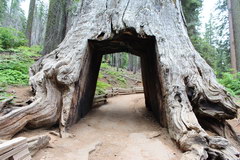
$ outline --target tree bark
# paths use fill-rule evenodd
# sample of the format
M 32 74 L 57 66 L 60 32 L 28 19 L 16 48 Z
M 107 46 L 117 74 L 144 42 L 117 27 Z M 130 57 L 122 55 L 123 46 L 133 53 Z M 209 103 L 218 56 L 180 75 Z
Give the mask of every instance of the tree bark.
M 31 45 L 41 45 L 41 47 L 44 43 L 45 34 L 46 30 L 47 18 L 47 13 L 46 9 L 49 8 L 41 1 L 39 1 L 36 3 L 35 10 L 33 23 L 32 36 L 31 41 Z
M 59 44 L 61 43 L 65 36 L 66 30 L 66 24 L 67 14 L 66 7 L 67 5 L 65 0 L 50 0 L 48 15 L 47 27 L 45 36 L 43 53 L 44 55 L 49 53 L 55 49 L 56 49 Z
M 30 105 L 11 112 L 0 118 L 0 137 L 9 137 L 21 130 L 25 126 L 35 128 L 58 123 L 62 136 L 66 136 L 66 129 L 83 117 L 90 111 L 94 95 L 98 73 L 103 55 L 121 52 L 128 52 L 141 57 L 142 74 L 146 107 L 151 110 L 161 125 L 167 128 L 170 135 L 184 152 L 182 159 L 228 159 L 235 160 L 239 159 L 239 153 L 226 138 L 238 140 L 235 133 L 226 120 L 236 118 L 238 107 L 226 91 L 217 81 L 212 69 L 193 47 L 187 33 L 183 20 L 183 16 L 180 1 L 160 0 L 156 1 L 148 0 L 86 0 L 81 2 L 81 8 L 78 16 L 75 20 L 74 25 L 57 49 L 41 58 L 38 62 L 31 67 L 31 74 L 30 83 L 36 92 L 35 101 Z M 204 129 L 211 130 L 220 136 L 210 136 Z
M 30 3 L 29 7 L 29 11 L 27 23 L 26 36 L 28 40 L 28 46 L 31 46 L 31 42 L 32 32 L 33 27 L 34 13 L 36 2 L 36 0 L 31 0 Z
M 229 26 L 230 30 L 231 50 L 231 64 L 234 71 L 235 72 L 240 72 L 240 17 L 240 2 L 237 0 L 228 0 L 229 16 L 229 20 L 230 24 Z
M 133 71 L 133 55 L 132 54 L 128 54 L 128 71 Z

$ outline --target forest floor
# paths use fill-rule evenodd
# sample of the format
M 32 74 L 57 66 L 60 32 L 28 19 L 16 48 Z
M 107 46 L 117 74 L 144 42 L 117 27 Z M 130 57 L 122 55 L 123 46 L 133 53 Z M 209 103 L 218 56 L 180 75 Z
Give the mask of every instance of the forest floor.
M 119 96 L 107 99 L 108 103 L 99 107 L 94 108 L 89 114 L 78 123 L 71 127 L 69 131 L 74 137 L 61 139 L 58 135 L 54 135 L 49 132 L 59 133 L 56 128 L 31 130 L 25 130 L 15 136 L 31 137 L 38 135 L 48 135 L 52 138 L 48 147 L 38 152 L 33 158 L 33 160 L 88 160 L 154 160 L 179 160 L 182 154 L 175 143 L 171 139 L 165 128 L 161 128 L 158 122 L 156 122 L 152 114 L 145 108 L 144 94 L 136 94 L 134 95 Z M 100 69 L 100 75 L 98 81 L 108 84 L 106 88 L 100 88 L 103 89 L 109 89 L 112 87 L 120 87 L 127 88 L 143 85 L 138 81 L 142 79 L 140 73 L 134 74 L 125 70 L 117 71 L 113 68 L 108 67 Z M 18 87 L 9 87 L 6 92 L 15 96 L 14 103 L 23 103 L 29 100 L 32 95 L 31 88 L 28 86 Z M 229 121 L 235 130 L 240 134 L 240 125 L 236 118 L 233 120 Z M 240 102 L 240 98 L 236 101 Z
M 151 114 L 145 107 L 144 98 L 144 94 L 137 94 L 133 95 L 119 96 L 108 99 L 108 104 L 95 108 L 84 118 L 78 123 L 70 128 L 69 132 L 75 137 L 62 139 L 57 136 L 51 135 L 48 130 L 41 129 L 32 131 L 25 131 L 17 136 L 24 136 L 28 137 L 41 134 L 48 134 L 51 136 L 50 148 L 46 148 L 37 153 L 34 160 L 80 160 L 136 160 L 176 160 L 180 159 L 182 153 L 178 149 L 168 134 L 166 129 L 160 127 Z
M 142 160 L 179 160 L 182 154 L 175 143 L 171 139 L 166 129 L 160 127 L 158 121 L 157 123 L 151 113 L 145 108 L 144 95 L 142 94 L 137 94 L 133 95 L 119 96 L 108 99 L 108 103 L 99 107 L 95 108 L 84 118 L 78 123 L 71 127 L 69 131 L 74 137 L 62 139 L 58 136 L 49 133 L 52 131 L 59 131 L 54 128 L 48 129 L 26 130 L 17 135 L 18 136 L 30 137 L 38 135 L 49 135 L 51 138 L 50 145 L 46 148 L 38 152 L 33 158 L 35 160 L 83 160 L 135 160 L 135 159 Z M 20 102 L 27 100 L 31 95 L 31 91 L 30 87 L 13 87 L 7 90 L 17 95 L 15 101 Z M 231 124 L 236 131 L 240 134 L 240 126 L 238 121 L 235 119 L 230 121 Z

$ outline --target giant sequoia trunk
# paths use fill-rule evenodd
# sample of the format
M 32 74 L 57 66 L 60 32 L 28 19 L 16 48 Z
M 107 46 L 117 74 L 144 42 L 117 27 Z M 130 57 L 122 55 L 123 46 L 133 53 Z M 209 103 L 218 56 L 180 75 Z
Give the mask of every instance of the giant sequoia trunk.
M 90 108 L 94 95 L 97 77 L 101 61 L 102 55 L 118 52 L 128 52 L 141 57 L 141 61 L 146 107 L 153 112 L 160 124 L 168 129 L 170 135 L 185 153 L 181 159 L 238 159 L 239 155 L 237 151 L 225 138 L 238 140 L 236 134 L 225 120 L 237 117 L 237 106 L 222 86 L 218 84 L 213 71 L 194 49 L 188 37 L 179 0 L 87 0 L 83 0 L 79 15 L 75 20 L 74 25 L 58 48 L 49 54 L 41 58 L 31 69 L 31 75 L 30 82 L 36 92 L 35 101 L 28 106 L 13 111 L 0 118 L 0 137 L 10 137 L 19 131 L 25 126 L 35 128 L 58 123 L 63 137 L 66 133 L 66 128 L 87 114 Z M 216 133 L 219 137 L 208 135 L 204 129 L 208 129 Z

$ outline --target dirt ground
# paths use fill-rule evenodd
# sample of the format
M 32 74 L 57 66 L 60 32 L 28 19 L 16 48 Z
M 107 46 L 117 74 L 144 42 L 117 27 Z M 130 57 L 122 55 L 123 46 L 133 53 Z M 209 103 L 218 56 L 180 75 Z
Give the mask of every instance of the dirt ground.
M 51 137 L 50 145 L 46 148 L 38 152 L 33 158 L 33 160 L 114 160 L 179 160 L 182 154 L 175 143 L 170 138 L 166 129 L 160 127 L 153 117 L 151 113 L 146 110 L 144 100 L 144 94 L 137 94 L 135 95 L 131 95 L 114 97 L 109 99 L 107 104 L 97 108 L 95 108 L 84 118 L 78 123 L 71 127 L 70 132 L 75 137 L 62 139 L 49 133 L 49 132 L 55 129 L 48 130 L 40 129 L 31 131 L 27 130 L 17 135 L 18 136 L 33 137 L 31 136 L 47 134 Z M 22 102 L 28 99 L 31 95 L 29 86 L 21 88 L 17 87 L 9 89 L 9 92 L 15 92 L 18 98 L 16 101 Z M 240 134 L 240 125 L 237 119 L 229 121 L 235 130 Z
M 61 139 L 55 136 L 51 135 L 50 148 L 43 149 L 34 156 L 33 160 L 113 160 L 176 160 L 180 159 L 182 153 L 178 149 L 176 145 L 170 138 L 166 130 L 160 127 L 158 123 L 154 119 L 151 114 L 146 109 L 144 105 L 144 98 L 143 94 L 120 96 L 108 99 L 108 104 L 94 109 L 83 119 L 77 124 L 72 127 L 70 131 L 75 137 L 71 138 Z M 42 134 L 48 130 L 36 130 L 31 132 L 29 131 L 21 133 L 19 136 L 32 136 L 38 134 Z
M 18 86 L 14 87 L 11 87 L 7 89 L 7 92 L 17 96 L 15 97 L 14 102 L 16 103 L 22 103 L 28 101 L 30 98 L 31 96 L 32 98 L 33 94 L 31 91 L 31 87 L 29 86 Z

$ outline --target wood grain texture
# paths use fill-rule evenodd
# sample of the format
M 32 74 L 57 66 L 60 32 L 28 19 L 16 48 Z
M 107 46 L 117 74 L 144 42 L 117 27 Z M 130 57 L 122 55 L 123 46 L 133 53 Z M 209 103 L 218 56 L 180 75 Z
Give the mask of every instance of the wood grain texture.
M 35 64 L 31 68 L 31 75 L 30 82 L 36 93 L 36 100 L 31 105 L 15 110 L 0 118 L 0 137 L 10 137 L 22 129 L 25 125 L 35 128 L 58 123 L 63 137 L 66 133 L 66 128 L 86 115 L 90 109 L 93 100 L 97 77 L 101 61 L 102 55 L 117 52 L 129 52 L 141 57 L 142 73 L 146 104 L 147 108 L 152 111 L 162 126 L 167 128 L 170 135 L 185 153 L 182 159 L 205 159 L 209 158 L 238 159 L 239 152 L 229 144 L 225 149 L 220 149 L 212 148 L 209 142 L 210 138 L 212 143 L 214 138 L 221 141 L 218 137 L 211 137 L 205 132 L 204 127 L 209 126 L 213 126 L 214 130 L 222 136 L 219 131 L 225 132 L 224 128 L 227 124 L 226 120 L 236 117 L 238 107 L 233 101 L 231 97 L 221 85 L 217 82 L 213 71 L 203 58 L 196 51 L 192 45 L 186 31 L 180 1 L 164 0 L 82 0 L 78 15 L 74 20 L 73 26 L 57 49 L 42 58 Z M 209 125 L 200 125 L 199 121 L 207 119 L 214 121 L 208 121 Z

